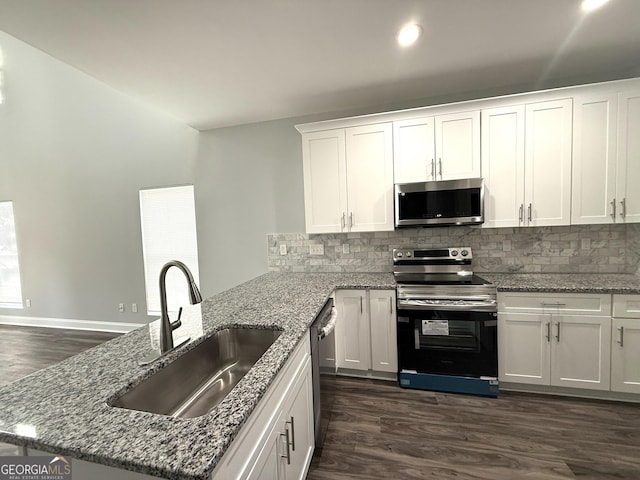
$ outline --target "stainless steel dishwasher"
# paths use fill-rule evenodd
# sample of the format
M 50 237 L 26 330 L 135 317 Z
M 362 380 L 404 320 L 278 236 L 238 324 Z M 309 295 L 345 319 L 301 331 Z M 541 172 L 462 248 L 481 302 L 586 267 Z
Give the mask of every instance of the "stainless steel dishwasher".
M 329 298 L 319 312 L 310 328 L 311 332 L 311 351 L 313 386 L 314 419 L 316 448 L 314 454 L 320 457 L 326 435 L 334 398 L 336 366 L 335 359 L 335 338 L 334 331 L 337 314 L 334 304 L 333 298 Z

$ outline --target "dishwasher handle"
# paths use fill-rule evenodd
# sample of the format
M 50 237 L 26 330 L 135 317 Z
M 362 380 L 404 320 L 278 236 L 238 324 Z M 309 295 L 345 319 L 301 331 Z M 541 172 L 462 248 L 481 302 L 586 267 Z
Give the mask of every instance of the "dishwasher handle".
M 322 340 L 333 332 L 335 328 L 337 317 L 337 310 L 333 306 L 330 313 L 329 319 L 324 326 L 318 329 L 318 340 Z

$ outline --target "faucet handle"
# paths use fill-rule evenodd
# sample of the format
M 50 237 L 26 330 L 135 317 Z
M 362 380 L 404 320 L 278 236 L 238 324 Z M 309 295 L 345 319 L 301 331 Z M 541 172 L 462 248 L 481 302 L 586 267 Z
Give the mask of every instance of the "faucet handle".
M 170 323 L 171 329 L 174 330 L 180 327 L 181 325 L 181 317 L 183 309 L 183 307 L 180 307 L 179 309 L 178 316 L 176 321 Z

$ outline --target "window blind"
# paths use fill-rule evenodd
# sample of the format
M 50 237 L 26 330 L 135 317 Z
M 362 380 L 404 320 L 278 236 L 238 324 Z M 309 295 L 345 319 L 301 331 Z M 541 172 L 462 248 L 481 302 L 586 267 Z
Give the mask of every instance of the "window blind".
M 0 202 L 0 307 L 11 308 L 23 308 L 19 262 L 13 206 L 13 202 L 10 201 Z
M 199 279 L 194 189 L 192 185 L 140 190 L 140 205 L 147 311 L 150 316 L 160 314 L 159 279 L 160 270 L 165 263 L 172 260 L 180 260 L 190 269 L 197 284 L 199 285 Z M 166 276 L 167 296 L 167 304 L 170 311 L 175 312 L 182 306 L 188 305 L 187 283 L 182 273 L 176 268 L 170 268 Z

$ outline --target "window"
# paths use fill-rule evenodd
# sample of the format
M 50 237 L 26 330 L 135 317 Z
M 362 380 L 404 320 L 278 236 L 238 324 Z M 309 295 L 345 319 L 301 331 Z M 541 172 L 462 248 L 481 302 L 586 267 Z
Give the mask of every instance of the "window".
M 16 233 L 13 209 L 13 201 L 0 202 L 0 307 L 11 308 L 23 308 L 19 263 L 17 247 Z
M 156 315 L 160 314 L 159 279 L 160 270 L 165 263 L 172 260 L 178 260 L 186 264 L 191 271 L 196 282 L 199 286 L 199 278 L 194 191 L 193 185 L 140 190 L 140 205 L 147 308 L 148 315 Z M 186 280 L 178 268 L 170 268 L 166 278 L 168 311 L 176 312 L 181 306 L 189 305 Z

